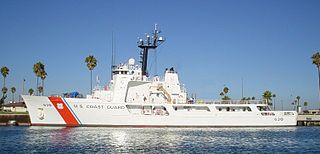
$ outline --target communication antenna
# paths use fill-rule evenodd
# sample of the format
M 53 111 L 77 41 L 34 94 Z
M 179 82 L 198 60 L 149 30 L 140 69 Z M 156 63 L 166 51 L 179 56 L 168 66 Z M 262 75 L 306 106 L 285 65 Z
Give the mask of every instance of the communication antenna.
M 144 76 L 148 76 L 147 71 L 148 57 L 148 53 L 149 49 L 155 49 L 165 41 L 163 37 L 159 36 L 160 30 L 159 32 L 158 28 L 156 23 L 155 26 L 154 33 L 153 31 L 151 38 L 149 34 L 146 34 L 146 38 L 145 40 L 141 39 L 138 40 L 138 47 L 142 49 L 141 53 L 140 51 L 140 55 L 142 66 L 142 77 Z
M 244 97 L 244 89 L 243 78 L 241 78 L 241 86 L 242 92 L 241 90 L 242 94 L 242 98 L 241 99 L 245 98 Z
M 115 43 L 113 31 L 112 32 L 112 54 L 111 59 L 112 57 L 111 64 L 111 79 L 113 79 L 113 70 L 115 67 L 115 63 L 116 53 L 115 49 L 116 43 Z

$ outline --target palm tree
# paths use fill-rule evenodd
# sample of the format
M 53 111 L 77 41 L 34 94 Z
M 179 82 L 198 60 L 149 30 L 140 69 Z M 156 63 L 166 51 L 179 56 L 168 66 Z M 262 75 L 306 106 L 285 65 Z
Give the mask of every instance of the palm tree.
M 16 92 L 16 88 L 14 87 L 11 88 L 12 98 L 12 102 L 14 102 L 14 93 Z
M 43 87 L 41 86 L 39 86 L 37 90 L 38 90 L 39 95 L 43 95 Z
M 44 79 L 46 78 L 47 74 L 45 70 L 45 65 L 40 62 L 39 62 L 35 64 L 34 65 L 33 70 L 37 78 L 37 84 L 36 89 L 38 89 L 39 85 L 39 78 L 43 79 L 42 80 L 42 88 L 44 84 Z M 38 94 L 38 91 L 37 92 Z
M 307 111 L 308 102 L 304 102 L 305 111 L 306 109 Z
M 226 95 L 229 91 L 229 88 L 228 87 L 224 87 L 223 91 Z
M 299 112 L 299 108 L 300 106 L 299 102 L 300 100 L 300 96 L 298 96 L 296 97 L 297 101 L 297 112 Z
M 224 87 L 223 91 L 220 93 L 220 96 L 222 96 L 222 100 L 230 100 L 230 97 L 227 96 L 228 91 L 229 93 L 229 88 L 228 87 Z
M 315 66 L 316 65 L 318 72 L 318 82 L 319 94 L 320 96 L 320 53 L 318 52 L 314 54 L 313 54 L 311 58 L 312 58 L 312 62 Z
M 243 101 L 248 100 L 246 101 L 251 100 L 251 97 L 244 97 L 241 99 Z
M 222 92 L 218 95 L 223 96 L 224 96 L 224 93 Z
M 5 87 L 3 87 L 2 90 L 3 95 L 5 95 L 7 93 L 8 89 Z
M 97 66 L 97 62 L 96 58 L 92 55 L 88 55 L 90 56 L 86 57 L 85 61 L 87 64 L 88 69 L 90 70 L 91 84 L 90 85 L 91 89 L 90 93 L 92 94 L 92 70 Z
M 263 93 L 262 97 L 266 100 L 266 104 L 271 105 L 273 104 L 268 102 L 271 101 L 272 101 L 272 92 L 268 90 L 267 90 Z
M 0 100 L 0 112 L 2 108 L 2 104 L 3 105 L 5 100 L 7 96 L 5 95 L 3 95 Z
M 33 72 L 34 72 L 37 78 L 36 87 L 36 89 L 38 89 L 39 83 L 39 77 L 41 77 L 42 69 L 42 65 L 44 68 L 44 66 L 41 62 L 37 62 L 39 63 L 34 64 L 33 68 Z M 38 96 L 38 92 L 37 90 L 37 94 Z
M 255 100 L 255 99 L 254 95 L 251 99 L 251 100 Z
M 2 90 L 3 95 L 2 96 L 0 101 L 0 105 L 1 107 L 3 103 L 4 105 L 4 102 L 7 97 L 6 92 L 7 94 L 8 89 L 5 87 L 3 87 Z
M 1 69 L 1 73 L 3 77 L 3 85 L 2 92 L 3 94 L 0 101 L 0 106 L 1 108 L 2 104 L 4 104 L 5 99 L 7 98 L 6 94 L 8 90 L 5 86 L 5 81 L 7 80 L 5 80 L 7 76 L 9 73 L 9 69 L 5 66 L 4 65 Z
M 0 112 L 2 110 L 2 106 L 4 103 L 5 96 L 4 98 L 3 96 L 0 100 Z
M 4 65 L 1 69 L 1 73 L 3 77 L 3 87 L 5 87 L 5 81 L 6 77 L 9 73 L 9 69 L 5 66 Z
M 33 93 L 34 91 L 31 87 L 28 91 L 29 95 L 31 96 Z
M 42 95 L 44 95 L 44 81 L 46 78 L 47 74 L 44 69 L 43 67 L 43 71 L 41 73 L 42 87 Z
M 273 109 L 275 112 L 275 100 L 276 94 L 274 94 L 272 95 L 273 101 Z

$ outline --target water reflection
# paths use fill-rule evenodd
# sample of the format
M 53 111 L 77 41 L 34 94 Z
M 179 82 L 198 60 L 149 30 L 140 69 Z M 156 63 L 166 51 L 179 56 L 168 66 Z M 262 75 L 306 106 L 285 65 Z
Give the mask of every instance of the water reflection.
M 284 152 L 282 153 L 304 151 L 314 152 L 318 150 L 316 147 L 320 147 L 320 128 L 292 127 L 260 128 L 116 128 L 94 127 L 2 127 L 0 133 L 0 144 L 3 145 L 0 149 L 5 151 L 13 147 L 18 147 L 22 153 L 29 152 L 36 153 L 40 152 L 69 153 L 162 153 L 195 153 L 200 152 L 213 153 L 222 152 L 261 153 Z M 14 132 L 19 134 L 12 135 Z

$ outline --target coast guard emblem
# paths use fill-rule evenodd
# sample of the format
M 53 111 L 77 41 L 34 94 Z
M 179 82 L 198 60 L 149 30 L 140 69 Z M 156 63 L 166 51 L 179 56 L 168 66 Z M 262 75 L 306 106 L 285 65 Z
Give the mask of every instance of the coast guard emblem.
M 41 120 L 45 119 L 44 118 L 44 115 L 43 108 L 38 108 L 38 110 L 37 117 Z
M 62 103 L 57 103 L 57 108 L 62 110 L 64 107 Z

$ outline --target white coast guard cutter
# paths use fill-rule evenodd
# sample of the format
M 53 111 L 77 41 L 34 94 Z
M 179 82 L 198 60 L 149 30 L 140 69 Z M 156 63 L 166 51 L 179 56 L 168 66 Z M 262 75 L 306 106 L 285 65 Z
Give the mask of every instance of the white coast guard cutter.
M 157 77 L 149 78 L 146 71 L 147 66 L 148 52 L 149 49 L 155 49 L 164 41 L 163 38 L 158 36 L 159 32 L 156 28 L 152 37 L 149 37 L 145 40 L 139 40 L 138 47 L 142 49 L 142 67 L 136 65 L 134 59 L 129 59 L 127 63 L 114 66 L 112 70 L 112 80 L 110 81 L 107 89 L 95 89 L 92 93 L 85 98 L 77 98 L 33 96 L 24 95 L 22 96 L 27 106 L 32 125 L 55 125 L 78 126 L 119 126 L 140 127 L 144 126 L 169 127 L 204 127 L 227 126 L 295 126 L 297 122 L 297 113 L 294 111 L 271 111 L 267 104 L 257 101 L 210 101 L 199 103 L 194 103 L 188 100 L 186 91 L 182 84 L 180 84 L 177 72 L 172 68 L 166 70 L 163 78 Z

